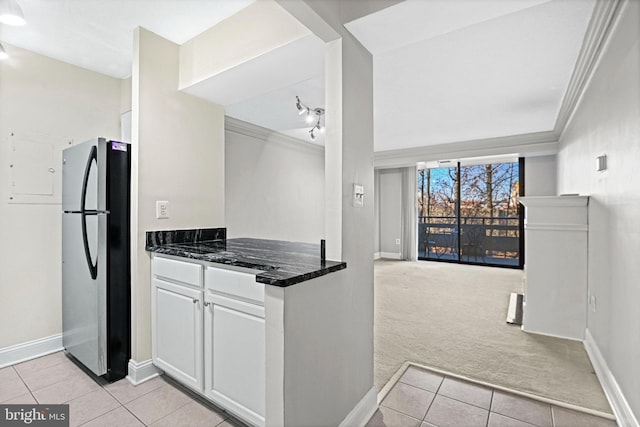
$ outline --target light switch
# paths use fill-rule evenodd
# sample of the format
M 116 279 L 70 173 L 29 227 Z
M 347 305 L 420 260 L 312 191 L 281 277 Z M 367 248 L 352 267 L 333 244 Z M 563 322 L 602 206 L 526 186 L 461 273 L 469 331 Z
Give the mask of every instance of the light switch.
M 170 206 L 168 201 L 156 201 L 156 218 L 159 219 L 165 219 L 169 218 L 169 208 Z
M 353 185 L 353 206 L 356 207 L 363 207 L 364 197 L 364 189 L 363 185 L 355 183 Z

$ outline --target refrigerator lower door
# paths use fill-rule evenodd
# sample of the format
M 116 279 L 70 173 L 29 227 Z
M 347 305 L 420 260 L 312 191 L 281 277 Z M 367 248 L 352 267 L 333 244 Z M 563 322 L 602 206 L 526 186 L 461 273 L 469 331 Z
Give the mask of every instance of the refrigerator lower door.
M 87 235 L 87 244 L 85 245 L 82 230 L 83 214 L 62 213 L 62 298 L 63 320 L 63 346 L 68 352 L 98 376 L 104 375 L 107 371 L 106 318 L 106 300 L 107 280 L 105 264 L 106 258 L 106 234 L 107 215 L 91 215 L 85 216 Z M 96 280 L 92 279 L 88 262 L 88 258 L 97 266 Z M 86 247 L 90 256 L 86 257 Z

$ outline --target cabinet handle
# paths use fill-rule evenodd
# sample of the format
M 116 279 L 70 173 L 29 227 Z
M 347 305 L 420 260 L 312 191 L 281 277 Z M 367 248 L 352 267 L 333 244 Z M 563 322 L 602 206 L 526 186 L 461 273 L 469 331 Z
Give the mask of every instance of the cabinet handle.
M 210 303 L 205 301 L 204 304 L 205 307 L 207 307 L 211 304 Z
M 193 302 L 195 305 L 198 301 L 198 299 L 197 298 L 193 298 Z

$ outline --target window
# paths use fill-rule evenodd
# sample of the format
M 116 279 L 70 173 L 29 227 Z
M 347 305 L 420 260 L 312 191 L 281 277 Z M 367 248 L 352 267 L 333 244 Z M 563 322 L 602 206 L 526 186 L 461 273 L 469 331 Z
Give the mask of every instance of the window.
M 418 171 L 418 258 L 424 260 L 434 260 L 522 268 L 523 237 L 523 209 L 517 201 L 517 196 L 522 195 L 523 188 L 524 158 L 517 162 L 462 165 L 458 163 L 451 167 L 427 168 Z

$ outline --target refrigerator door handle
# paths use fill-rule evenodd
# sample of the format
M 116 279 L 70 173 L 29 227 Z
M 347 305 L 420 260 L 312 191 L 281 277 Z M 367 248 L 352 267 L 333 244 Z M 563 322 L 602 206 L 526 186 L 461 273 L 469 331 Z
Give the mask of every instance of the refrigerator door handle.
M 83 212 L 81 215 L 82 220 L 81 221 L 84 250 L 88 267 L 90 272 L 91 277 L 94 281 L 97 277 L 97 259 L 95 264 L 93 264 L 90 251 L 87 234 L 87 225 L 86 221 L 87 215 Z
M 94 144 L 91 148 L 87 161 L 85 168 L 82 187 L 81 194 L 80 209 L 83 214 L 86 210 L 86 203 L 87 189 L 91 167 L 92 167 L 94 162 L 95 162 L 97 166 L 97 148 Z
M 88 267 L 93 280 L 97 279 L 97 259 L 95 264 L 93 264 L 90 251 L 87 234 L 86 214 L 86 195 L 90 171 L 94 161 L 97 165 L 97 146 L 92 146 L 85 169 L 82 188 L 80 210 L 82 218 L 81 222 L 84 250 Z

